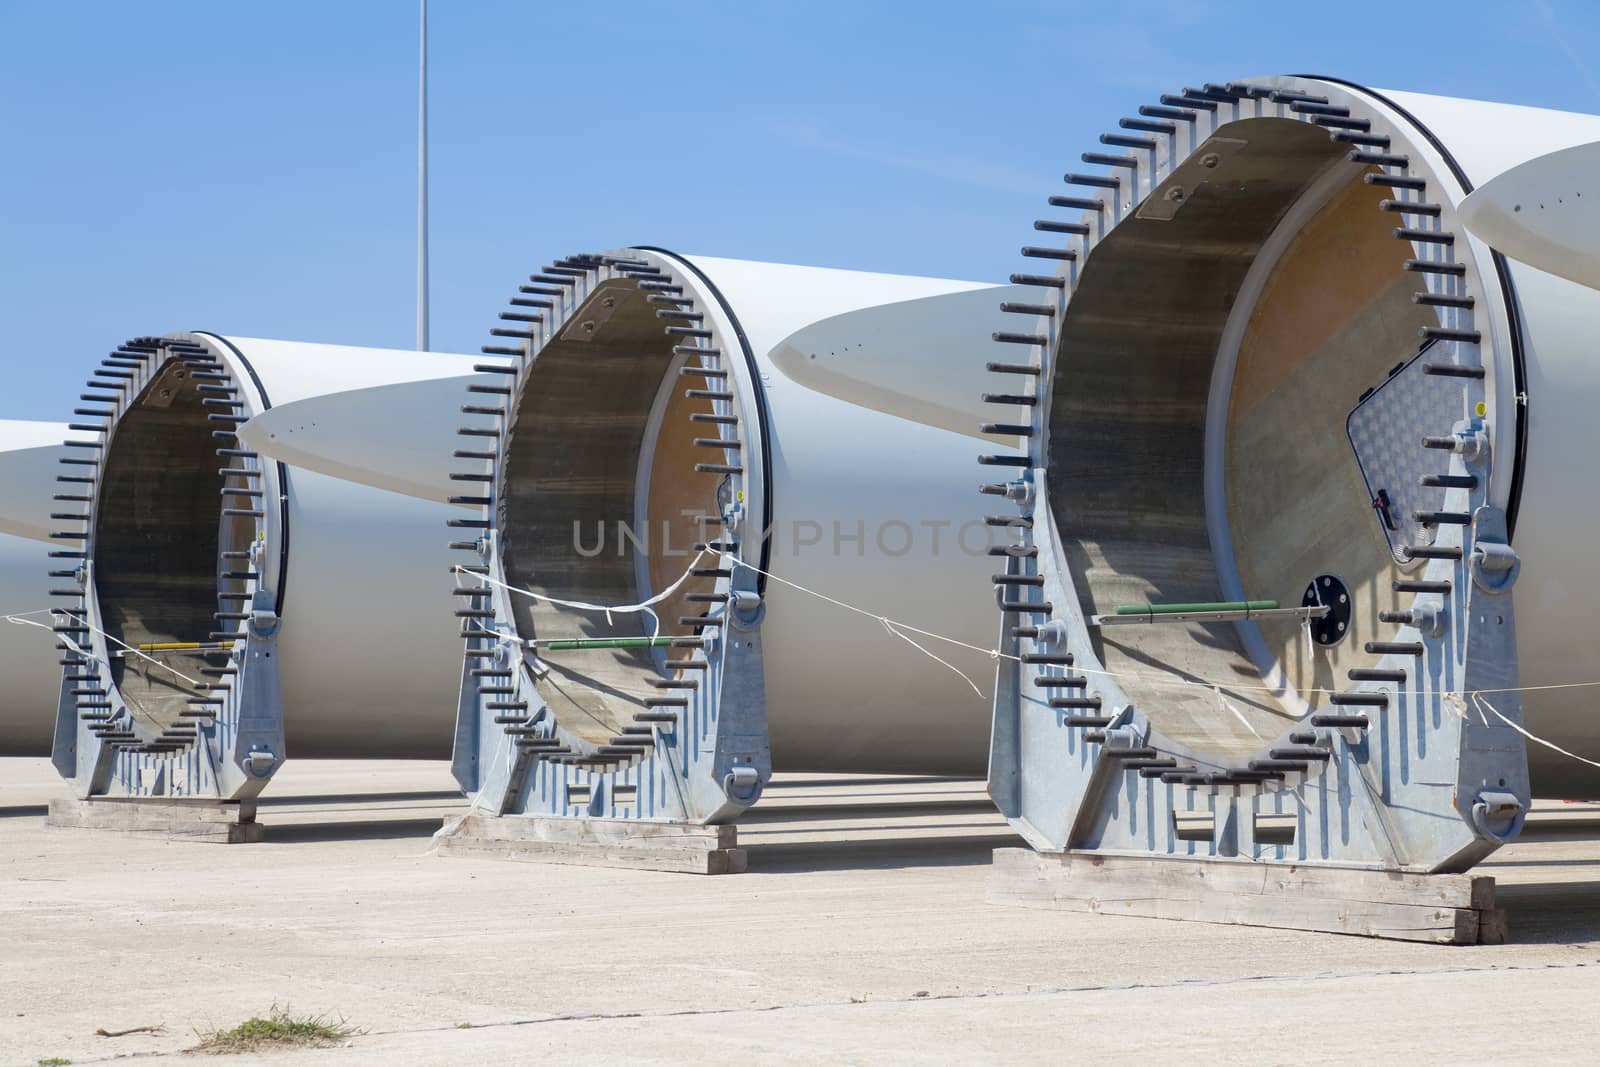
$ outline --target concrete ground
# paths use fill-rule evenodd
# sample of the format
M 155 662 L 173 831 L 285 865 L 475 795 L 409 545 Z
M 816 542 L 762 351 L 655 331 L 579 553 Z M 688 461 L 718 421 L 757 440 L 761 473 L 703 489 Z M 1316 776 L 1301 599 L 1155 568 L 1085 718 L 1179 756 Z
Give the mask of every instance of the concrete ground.
M 45 760 L 0 760 L 0 1067 L 58 1057 L 80 1063 L 116 1057 L 192 1063 L 197 1030 L 228 1026 L 277 1005 L 343 1017 L 366 1032 L 337 1049 L 233 1057 L 231 1064 L 321 1065 L 748 1062 L 777 1063 L 1029 1063 L 1223 1056 L 1234 1062 L 1566 1063 L 1600 1059 L 1593 1005 L 1600 999 L 1600 806 L 1557 806 L 1535 816 L 1526 839 L 1487 863 L 1510 915 L 1511 944 L 1453 948 L 1296 932 L 1009 909 L 984 903 L 989 850 L 1015 843 L 975 782 L 910 778 L 780 779 L 739 833 L 751 856 L 751 873 L 722 878 L 431 857 L 428 837 L 460 803 L 443 764 L 291 763 L 260 810 L 270 836 L 262 845 L 224 846 L 78 830 L 45 830 L 43 805 L 60 787 Z M 158 1034 L 99 1037 L 95 1032 L 160 1025 Z

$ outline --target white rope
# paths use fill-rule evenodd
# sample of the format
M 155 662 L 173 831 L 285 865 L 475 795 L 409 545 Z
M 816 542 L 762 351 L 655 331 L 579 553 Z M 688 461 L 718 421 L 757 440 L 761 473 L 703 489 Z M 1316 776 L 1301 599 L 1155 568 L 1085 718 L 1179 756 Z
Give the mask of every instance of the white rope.
M 934 653 L 905 634 L 896 629 L 894 623 L 886 617 L 879 617 L 879 621 L 887 632 L 905 641 L 920 652 L 951 670 L 964 680 L 980 699 L 988 699 L 987 695 L 973 682 L 971 678 L 958 668 Z
M 649 636 L 653 639 L 659 636 L 660 624 L 652 606 L 671 597 L 689 578 L 694 569 L 704 557 L 707 550 L 702 548 L 675 582 L 664 590 L 647 600 L 635 604 L 623 605 L 604 605 L 585 602 L 560 599 L 509 584 L 458 565 L 453 568 L 456 572 L 541 602 L 579 610 L 604 612 L 609 626 L 614 613 L 626 614 L 643 612 L 650 617 L 654 632 Z
M 1220 687 L 1213 687 L 1219 706 L 1230 712 L 1245 728 L 1249 732 L 1260 740 L 1262 735 L 1257 731 L 1253 727 L 1243 714 L 1226 698 Z
M 725 554 L 724 558 L 733 565 L 742 567 L 839 607 L 875 620 L 889 633 L 900 638 L 925 655 L 946 667 L 962 678 L 981 699 L 988 699 L 987 695 L 962 671 L 911 638 L 906 631 L 951 644 L 986 655 L 992 659 L 1002 658 L 1020 662 L 1020 657 L 1005 654 L 996 649 L 987 649 L 950 637 L 922 629 L 858 607 L 780 577 L 753 565 L 737 557 Z
M 826 602 L 900 630 L 983 654 L 990 658 L 1022 662 L 1021 657 L 970 643 L 894 620 L 783 578 L 736 557 L 726 556 L 727 561 Z M 1282 693 L 1284 686 L 1242 684 L 1238 682 L 1180 678 L 1136 672 L 1124 672 L 1073 666 L 1076 673 L 1119 679 L 1131 679 L 1149 684 L 1245 692 Z M 1600 680 L 1535 686 L 1475 690 L 1480 693 L 1515 693 L 1567 689 L 1600 687 Z M 1455 694 L 1455 690 L 1411 690 L 1408 694 L 1419 697 L 1437 696 L 1446 699 Z M 1313 687 L 1296 690 L 1303 694 L 1330 695 L 1343 690 Z
M 727 557 L 734 565 L 744 567 L 777 582 L 860 615 L 875 619 L 890 633 L 902 638 L 925 654 L 955 671 L 982 697 L 982 693 L 967 675 L 910 638 L 901 629 L 987 655 L 992 659 L 1006 659 L 1020 662 L 1020 657 L 1006 654 L 996 649 L 985 649 L 963 641 L 900 623 L 780 577 L 735 557 Z M 1100 670 L 1074 666 L 1076 672 L 1114 678 L 1134 678 L 1148 683 L 1208 688 L 1214 691 L 1220 706 L 1227 709 L 1253 734 L 1260 737 L 1239 710 L 1226 700 L 1222 688 L 1279 693 L 1282 687 L 1254 686 Z M 1597 687 L 1600 681 L 1470 690 L 1466 695 L 1490 711 L 1531 741 L 1592 766 L 1600 767 L 1600 763 L 1572 753 L 1531 733 L 1502 714 L 1484 698 L 1485 694 L 1534 692 Z M 1460 694 L 1453 691 L 1418 690 L 1410 694 L 1418 697 L 1439 696 L 1464 718 L 1465 702 Z M 1314 688 L 1299 691 L 1308 694 L 1331 694 L 1337 690 Z M 1309 621 L 1305 627 L 1309 638 Z
M 845 610 L 875 620 L 888 632 L 958 675 L 982 699 L 986 695 L 967 674 L 908 635 L 913 634 L 976 652 L 995 660 L 1022 662 L 1021 657 L 966 642 L 875 613 L 779 576 L 724 552 L 724 560 Z M 457 565 L 454 571 L 542 602 L 579 610 L 604 612 L 609 623 L 613 613 L 647 613 L 654 627 L 653 639 L 659 636 L 659 620 L 652 607 L 675 594 L 709 550 L 701 549 L 673 585 L 647 600 L 631 605 L 605 605 L 559 599 L 518 587 Z M 1260 736 L 1221 690 L 1281 693 L 1282 686 L 1253 685 L 1104 670 L 1074 666 L 1077 673 L 1120 679 L 1133 679 L 1149 684 L 1212 689 L 1220 705 L 1234 715 L 1251 733 Z M 1501 713 L 1485 698 L 1486 694 L 1538 692 L 1600 687 L 1600 681 L 1592 681 L 1472 690 L 1466 693 L 1481 715 L 1484 707 L 1532 742 L 1599 769 L 1600 762 L 1588 760 L 1533 734 Z M 71 613 L 57 608 L 0 615 L 9 623 L 52 629 L 25 616 L 56 612 L 81 621 L 84 627 L 200 689 L 204 685 Z M 1463 695 L 1452 690 L 1418 690 L 1407 693 L 1416 697 L 1439 696 L 1459 716 L 1465 719 L 1466 705 Z M 93 656 L 64 635 L 55 635 L 80 655 Z M 1300 693 L 1330 695 L 1338 690 L 1322 688 L 1299 689 Z M 480 631 L 487 636 L 505 636 L 487 629 Z
M 1506 724 L 1531 741 L 1590 766 L 1600 768 L 1600 763 L 1578 755 L 1533 734 L 1503 714 L 1481 695 L 1491 690 L 1476 690 L 1469 694 L 1480 710 L 1485 707 Z
M 940 641 L 983 654 L 993 659 L 1005 659 L 1021 662 L 1021 657 L 1003 653 L 996 649 L 977 646 L 961 640 L 916 627 L 898 620 L 894 620 L 829 596 L 778 576 L 753 565 L 737 557 L 725 556 L 728 562 L 756 573 L 834 605 L 900 630 L 908 631 L 924 637 Z
M 115 637 L 106 631 L 92 625 L 87 619 L 62 609 L 42 609 L 35 611 L 3 616 L 8 623 L 33 626 L 55 633 L 51 627 L 24 617 L 26 615 L 40 614 L 46 612 L 62 614 L 79 622 L 88 630 L 100 634 L 110 641 L 165 670 L 196 688 L 204 688 L 205 684 L 183 674 L 167 664 L 150 656 Z M 92 651 L 84 649 L 63 634 L 55 635 L 75 653 L 93 658 Z

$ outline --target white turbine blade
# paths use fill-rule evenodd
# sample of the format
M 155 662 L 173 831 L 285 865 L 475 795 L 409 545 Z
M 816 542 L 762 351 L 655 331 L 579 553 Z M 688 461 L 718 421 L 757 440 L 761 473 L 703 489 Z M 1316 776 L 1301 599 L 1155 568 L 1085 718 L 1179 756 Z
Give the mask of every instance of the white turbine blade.
M 272 379 L 271 407 L 237 429 L 240 444 L 281 462 L 357 483 L 439 502 L 464 491 L 447 474 L 464 468 L 450 453 L 465 446 L 455 432 L 459 422 L 446 416 L 469 402 L 468 383 L 505 384 L 470 372 L 483 356 L 312 344 L 232 336 L 222 340 L 246 359 L 256 372 Z
M 0 420 L 0 532 L 49 543 L 51 530 L 77 528 L 65 520 L 51 520 L 51 512 L 72 513 L 87 510 L 82 503 L 53 501 L 53 496 L 64 491 L 55 479 L 66 469 L 58 461 L 70 451 L 61 444 L 71 433 L 65 424 L 17 420 Z
M 1600 290 L 1600 168 L 1600 141 L 1559 150 L 1519 164 L 1480 186 L 1461 203 L 1460 216 L 1466 227 L 1499 252 L 1536 268 Z
M 983 440 L 980 425 L 987 421 L 1004 421 L 995 406 L 982 400 L 983 393 L 996 390 L 993 376 L 973 353 L 990 349 L 995 331 L 1033 329 L 1032 321 L 1000 312 L 1001 300 L 1026 302 L 1035 299 L 1035 291 L 1022 287 L 985 287 L 871 306 L 822 319 L 791 334 L 772 350 L 771 360 L 796 383 L 860 406 Z
M 467 469 L 467 462 L 451 459 L 453 451 L 473 442 L 456 434 L 458 420 L 447 417 L 468 399 L 467 385 L 474 380 L 487 381 L 488 377 L 467 374 L 320 394 L 275 406 L 242 425 L 237 432 L 242 445 L 280 462 L 370 486 L 438 502 L 470 491 L 474 486 L 449 479 L 450 472 Z

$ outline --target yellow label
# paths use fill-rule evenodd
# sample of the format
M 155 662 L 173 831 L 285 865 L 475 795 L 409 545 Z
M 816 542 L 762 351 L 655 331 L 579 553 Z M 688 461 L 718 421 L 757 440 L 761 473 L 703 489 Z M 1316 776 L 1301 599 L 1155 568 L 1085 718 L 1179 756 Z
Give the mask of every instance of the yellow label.
M 1487 403 L 1480 401 L 1475 405 L 1475 414 L 1479 417 L 1484 417 L 1487 413 Z

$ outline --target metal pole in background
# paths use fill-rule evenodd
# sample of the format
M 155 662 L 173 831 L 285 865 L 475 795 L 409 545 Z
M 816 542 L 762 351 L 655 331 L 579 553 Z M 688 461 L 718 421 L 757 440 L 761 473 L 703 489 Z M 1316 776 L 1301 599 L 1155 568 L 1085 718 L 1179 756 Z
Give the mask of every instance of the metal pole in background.
M 428 179 L 427 83 L 427 0 L 420 0 L 419 93 L 418 221 L 417 272 L 417 351 L 427 351 L 429 346 Z

